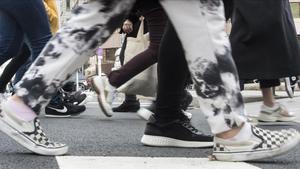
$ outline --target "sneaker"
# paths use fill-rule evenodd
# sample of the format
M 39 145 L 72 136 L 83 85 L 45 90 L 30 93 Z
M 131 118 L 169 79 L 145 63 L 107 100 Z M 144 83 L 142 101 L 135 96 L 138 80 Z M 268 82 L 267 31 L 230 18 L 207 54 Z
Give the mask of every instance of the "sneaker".
M 254 160 L 273 157 L 283 154 L 292 149 L 298 145 L 300 141 L 300 136 L 299 132 L 294 129 L 285 130 L 279 131 L 272 131 L 259 128 L 255 127 L 256 126 L 251 126 L 252 133 L 251 138 L 246 141 L 233 143 L 232 141 L 229 141 L 215 137 L 214 141 L 213 156 L 216 160 L 225 161 L 245 161 Z
M 145 145 L 149 146 L 170 147 L 211 147 L 213 146 L 213 137 L 199 132 L 196 128 L 191 125 L 190 120 L 186 118 L 182 119 L 179 119 L 165 123 L 161 123 L 156 120 L 152 115 L 147 125 L 143 136 L 141 142 Z
M 45 116 L 48 117 L 54 117 L 63 118 L 68 117 L 77 116 L 86 110 L 86 107 L 83 105 L 75 105 L 70 103 L 60 102 L 58 103 L 50 103 L 46 106 L 45 111 Z
M 116 88 L 110 85 L 107 78 L 103 78 L 99 76 L 96 76 L 92 78 L 92 85 L 94 89 L 98 95 L 98 102 L 100 107 L 102 111 L 107 117 L 111 117 L 113 114 L 113 112 L 111 106 L 116 96 L 117 91 Z
M 291 76 L 293 77 L 288 77 L 284 78 L 285 86 L 286 91 L 289 97 L 292 98 L 293 98 L 294 94 L 295 87 L 298 80 L 298 77 L 296 76 Z
M 262 122 L 277 122 L 275 121 L 288 122 L 293 121 L 297 118 L 296 117 L 293 113 L 289 112 L 288 111 L 285 106 L 279 103 L 277 103 L 271 108 L 262 104 L 261 109 L 259 116 L 258 115 L 258 120 Z
M 114 113 L 115 112 L 137 112 L 140 108 L 140 104 L 139 100 L 131 101 L 125 100 L 121 105 L 112 109 Z
M 34 153 L 42 155 L 62 155 L 67 153 L 68 149 L 68 147 L 64 144 L 50 141 L 46 135 L 45 134 L 40 124 L 38 117 L 33 120 L 29 122 L 24 121 L 17 117 L 5 103 L 2 106 L 2 110 L 0 116 L 0 130 L 13 139 L 18 143 Z
M 68 103 L 70 103 L 76 105 L 85 105 L 87 101 L 87 95 L 81 92 L 82 91 L 78 91 L 72 94 L 65 92 L 64 93 L 63 100 Z

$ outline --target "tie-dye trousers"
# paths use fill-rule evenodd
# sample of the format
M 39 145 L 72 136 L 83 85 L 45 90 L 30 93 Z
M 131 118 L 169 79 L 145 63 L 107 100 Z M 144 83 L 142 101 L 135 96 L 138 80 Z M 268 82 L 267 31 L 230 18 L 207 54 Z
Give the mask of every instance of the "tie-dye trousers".
M 230 130 L 231 128 L 239 126 L 245 122 L 244 111 L 244 104 L 240 91 L 236 69 L 232 59 L 229 41 L 224 29 L 225 24 L 223 4 L 221 0 L 161 0 L 161 4 L 167 13 L 175 28 L 183 45 L 185 51 L 187 63 L 195 85 L 195 89 L 201 104 L 201 110 L 205 115 L 213 133 L 219 133 Z M 94 0 L 89 3 L 82 5 L 74 10 L 71 18 L 49 42 L 39 56 L 26 73 L 22 80 L 18 83 L 16 93 L 23 101 L 37 113 L 47 104 L 56 91 L 71 74 L 75 70 L 87 61 L 89 57 L 93 55 L 97 47 L 105 42 L 114 31 L 120 24 L 133 5 L 135 0 Z

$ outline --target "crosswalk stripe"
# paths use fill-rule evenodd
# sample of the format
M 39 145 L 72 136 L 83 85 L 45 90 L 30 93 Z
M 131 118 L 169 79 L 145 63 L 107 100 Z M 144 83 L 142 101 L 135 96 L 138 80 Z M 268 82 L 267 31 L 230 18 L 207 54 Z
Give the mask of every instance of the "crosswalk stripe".
M 206 158 L 197 158 L 159 157 L 111 157 L 105 156 L 107 157 L 101 156 L 57 156 L 56 159 L 58 163 L 60 169 L 261 169 L 257 167 L 243 162 L 230 162 L 210 161 Z

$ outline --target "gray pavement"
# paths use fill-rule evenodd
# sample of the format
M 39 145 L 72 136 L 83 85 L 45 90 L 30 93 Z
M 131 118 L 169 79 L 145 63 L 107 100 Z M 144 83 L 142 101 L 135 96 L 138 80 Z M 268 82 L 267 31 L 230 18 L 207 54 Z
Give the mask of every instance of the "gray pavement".
M 46 118 L 41 116 L 42 124 L 48 135 L 55 140 L 68 143 L 70 150 L 66 157 L 71 156 L 71 161 L 80 162 L 75 157 L 89 156 L 96 157 L 162 157 L 205 158 L 211 153 L 211 149 L 170 148 L 159 148 L 143 146 L 140 141 L 146 122 L 142 120 L 134 113 L 119 113 L 111 118 L 104 117 L 100 111 L 94 97 L 90 97 L 90 101 L 87 105 L 87 111 L 78 117 L 61 119 L 57 118 Z M 0 169 L 65 169 L 58 165 L 56 157 L 48 157 L 35 155 L 31 153 L 15 143 L 6 136 L 0 133 Z M 270 159 L 260 160 L 253 162 L 248 162 L 250 165 L 265 169 L 300 169 L 300 145 L 291 152 L 282 156 Z M 243 93 L 245 99 L 247 112 L 252 115 L 256 115 L 259 109 L 260 103 L 260 96 L 259 92 L 253 91 L 247 91 Z M 287 105 L 288 108 L 298 113 L 300 120 L 300 93 L 297 93 L 295 99 L 290 99 L 286 97 L 285 93 L 278 93 L 279 101 Z M 210 133 L 209 128 L 201 112 L 197 109 L 191 110 L 193 117 L 192 122 L 205 133 Z M 272 129 L 289 128 L 291 127 L 300 130 L 300 125 L 297 123 L 287 123 L 276 126 L 264 126 L 262 127 Z M 209 168 L 222 168 L 227 169 L 225 163 L 217 167 L 206 167 Z M 158 168 L 166 169 L 168 164 L 165 164 Z M 87 166 L 81 167 L 76 168 L 88 169 L 93 168 Z M 130 167 L 133 168 L 140 168 L 138 167 Z M 93 161 L 88 162 L 93 163 Z

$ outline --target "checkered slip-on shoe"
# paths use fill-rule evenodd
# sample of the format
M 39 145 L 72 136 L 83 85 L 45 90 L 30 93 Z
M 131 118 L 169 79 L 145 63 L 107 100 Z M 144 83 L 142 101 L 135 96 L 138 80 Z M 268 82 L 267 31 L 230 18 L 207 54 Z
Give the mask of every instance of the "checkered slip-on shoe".
M 50 141 L 45 134 L 40 124 L 38 117 L 33 120 L 29 122 L 23 121 L 21 120 L 13 113 L 9 111 L 9 108 L 4 105 L 3 104 L 2 110 L 0 114 L 0 130 L 7 135 L 13 139 L 18 143 L 29 150 L 37 154 L 44 155 L 62 155 L 68 152 L 68 147 L 64 144 Z
M 116 89 L 112 86 L 109 84 L 108 79 L 100 76 L 96 76 L 92 78 L 92 85 L 98 96 L 98 102 L 101 109 L 105 116 L 106 115 L 108 117 L 112 117 L 113 115 L 112 107 L 111 106 L 113 101 L 114 101 L 116 94 Z
M 242 142 L 233 143 L 232 141 L 228 142 L 221 139 L 215 137 L 215 141 L 213 151 L 213 156 L 216 160 L 225 161 L 246 161 L 274 157 L 285 153 L 292 149 L 298 145 L 300 141 L 300 135 L 298 131 L 294 129 L 285 130 L 277 131 L 272 131 L 259 128 L 252 126 L 252 134 L 251 138 L 246 141 Z

